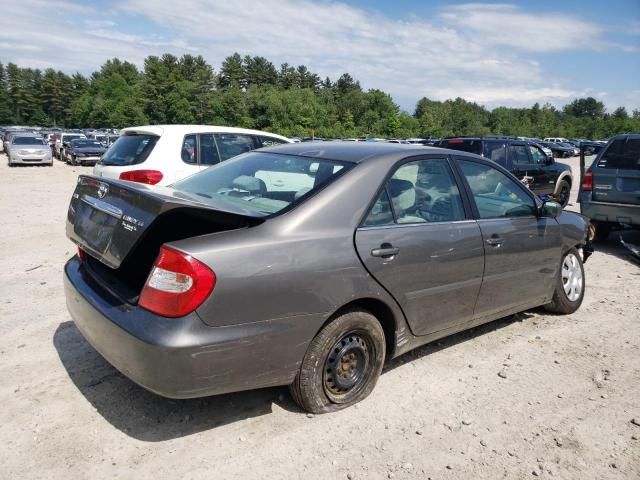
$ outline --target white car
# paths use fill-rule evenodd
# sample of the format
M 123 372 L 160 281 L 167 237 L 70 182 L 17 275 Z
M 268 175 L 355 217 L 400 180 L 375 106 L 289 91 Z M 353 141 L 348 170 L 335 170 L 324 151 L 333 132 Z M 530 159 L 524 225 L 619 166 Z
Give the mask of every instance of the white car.
M 155 125 L 125 128 L 121 131 L 118 140 L 111 146 L 94 167 L 93 173 L 97 176 L 160 185 L 167 185 L 230 158 L 257 148 L 293 142 L 286 137 L 266 132 L 231 127 L 198 125 Z
M 560 137 L 548 137 L 543 140 L 544 142 L 561 143 L 568 143 L 569 141 L 568 139 Z

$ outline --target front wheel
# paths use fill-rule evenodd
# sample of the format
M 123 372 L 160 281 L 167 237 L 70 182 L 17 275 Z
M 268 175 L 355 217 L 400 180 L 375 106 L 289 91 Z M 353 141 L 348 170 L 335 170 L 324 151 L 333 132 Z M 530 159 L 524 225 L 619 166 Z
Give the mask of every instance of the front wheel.
M 312 413 L 325 413 L 345 408 L 365 399 L 372 391 L 381 373 L 385 357 L 385 337 L 381 325 L 373 315 L 365 311 L 353 310 L 340 315 L 322 329 L 312 341 L 304 358 L 298 375 L 289 388 L 293 398 L 302 409 Z
M 559 202 L 564 209 L 567 206 L 570 200 L 571 188 L 569 184 L 566 180 L 560 180 L 558 187 L 558 194 Z
M 563 256 L 557 278 L 556 285 L 552 299 L 550 303 L 544 306 L 546 310 L 554 313 L 565 314 L 571 314 L 578 310 L 584 298 L 585 282 L 585 277 L 583 263 L 579 253 L 574 247 L 567 252 Z

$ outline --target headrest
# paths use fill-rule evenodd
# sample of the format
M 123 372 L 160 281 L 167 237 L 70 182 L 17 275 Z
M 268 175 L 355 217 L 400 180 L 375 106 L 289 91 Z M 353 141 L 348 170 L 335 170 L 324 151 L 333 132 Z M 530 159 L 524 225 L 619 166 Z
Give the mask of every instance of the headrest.
M 254 194 L 259 193 L 266 193 L 266 185 L 263 180 L 252 176 L 242 175 L 233 180 L 232 187 L 236 188 L 250 192 Z

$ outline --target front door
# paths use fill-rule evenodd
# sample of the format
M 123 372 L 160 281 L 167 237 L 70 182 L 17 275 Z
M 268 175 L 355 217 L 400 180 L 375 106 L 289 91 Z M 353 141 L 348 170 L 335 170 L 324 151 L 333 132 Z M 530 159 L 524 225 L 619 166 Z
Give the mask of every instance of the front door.
M 514 309 L 521 305 L 526 306 L 549 297 L 555 285 L 556 274 L 561 259 L 561 228 L 554 218 L 538 217 L 535 199 L 525 188 L 511 177 L 488 164 L 457 158 L 460 169 L 468 184 L 477 212 L 478 222 L 484 243 L 485 255 L 485 266 L 483 280 L 475 311 L 475 317 L 496 316 L 501 312 Z
M 368 271 L 400 304 L 415 335 L 423 335 L 439 331 L 471 320 L 481 283 L 484 265 L 484 251 L 478 223 L 471 219 L 464 207 L 458 186 L 448 161 L 444 158 L 428 158 L 401 163 L 380 193 L 364 222 L 356 232 L 355 239 L 357 250 Z

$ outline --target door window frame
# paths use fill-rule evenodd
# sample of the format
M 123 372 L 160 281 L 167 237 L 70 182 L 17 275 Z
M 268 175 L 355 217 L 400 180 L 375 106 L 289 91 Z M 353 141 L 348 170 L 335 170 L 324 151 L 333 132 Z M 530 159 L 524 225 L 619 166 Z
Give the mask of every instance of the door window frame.
M 475 206 L 471 201 L 465 184 L 453 160 L 451 155 L 443 155 L 433 154 L 431 155 L 421 155 L 406 157 L 396 162 L 388 171 L 379 187 L 377 188 L 373 197 L 368 204 L 362 217 L 358 223 L 357 229 L 375 229 L 397 227 L 401 228 L 405 227 L 424 226 L 473 221 L 474 211 Z M 387 186 L 390 180 L 400 167 L 408 163 L 416 162 L 423 160 L 445 160 L 459 193 L 463 208 L 464 218 L 457 220 L 453 220 L 434 222 L 398 223 L 396 214 L 391 196 Z M 382 225 L 364 225 L 365 222 L 378 198 L 384 189 L 390 203 L 393 223 Z
M 532 215 L 512 217 L 481 218 L 480 214 L 474 199 L 472 191 L 459 163 L 461 161 L 471 162 L 486 166 L 497 170 L 509 177 L 516 185 L 532 199 L 535 206 L 535 211 L 539 212 L 541 206 L 541 202 L 537 196 L 529 189 L 524 186 L 517 178 L 510 178 L 514 176 L 506 169 L 494 162 L 476 158 L 459 155 L 454 155 L 452 161 L 453 165 L 461 179 L 467 197 L 471 203 L 472 215 L 472 219 L 480 221 L 499 221 L 529 218 L 540 218 L 539 213 L 532 213 Z

